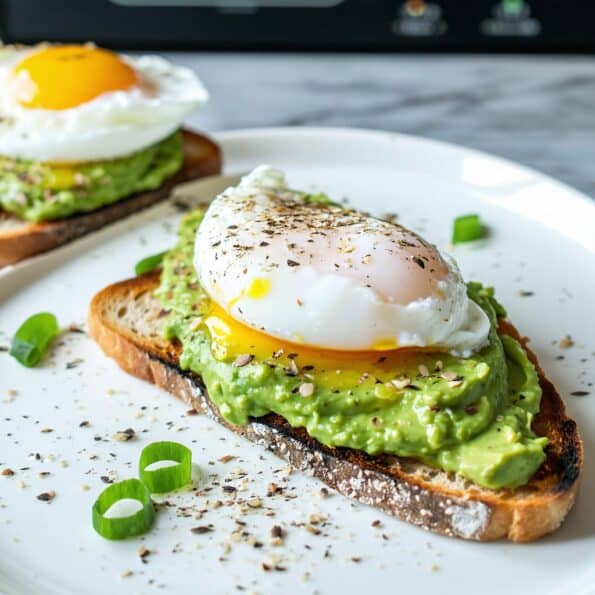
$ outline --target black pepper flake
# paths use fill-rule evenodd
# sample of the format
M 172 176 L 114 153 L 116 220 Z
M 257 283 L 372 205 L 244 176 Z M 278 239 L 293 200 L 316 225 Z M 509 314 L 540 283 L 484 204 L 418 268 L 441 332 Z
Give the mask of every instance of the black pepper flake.
M 234 366 L 238 367 L 242 367 L 250 363 L 254 360 L 254 355 L 250 354 L 240 354 L 242 355 L 238 355 L 234 361 Z
M 263 562 L 261 567 L 264 571 L 268 572 L 272 570 L 283 572 L 287 570 L 288 569 L 284 566 L 280 565 L 274 565 L 268 564 Z
M 44 492 L 37 495 L 37 499 L 44 502 L 50 502 L 54 499 L 56 495 L 54 491 L 49 491 L 51 492 Z
M 465 412 L 470 415 L 475 415 L 478 411 L 477 407 L 472 405 L 468 405 L 470 406 L 465 407 Z
M 228 494 L 235 493 L 237 490 L 238 489 L 233 486 L 229 485 L 228 485 L 226 485 L 222 488 L 225 493 L 230 493 Z
M 79 364 L 83 363 L 84 360 L 80 358 L 75 358 L 75 359 L 66 363 L 66 369 L 72 369 L 76 368 Z
M 200 526 L 197 526 L 190 529 L 190 532 L 194 534 L 204 534 L 208 533 L 213 532 L 213 526 L 211 525 L 204 525 Z
M 590 393 L 588 391 L 580 390 L 570 392 L 571 396 L 579 396 L 577 397 L 588 396 Z
M 104 483 L 108 484 L 112 484 L 113 482 L 113 481 L 110 477 L 103 475 L 105 476 L 100 476 L 101 481 Z
M 274 525 L 271 529 L 271 537 L 274 538 L 283 538 L 285 532 L 284 531 L 282 527 L 278 525 Z
M 267 496 L 272 496 L 279 493 L 282 493 L 283 489 L 282 487 L 277 484 L 273 482 L 272 481 L 267 488 Z
M 416 263 L 420 268 L 424 269 L 425 267 L 425 263 L 423 259 L 419 257 L 412 257 L 412 261 Z
M 300 266 L 300 263 L 291 259 L 287 259 L 287 265 L 290 267 L 295 267 Z
M 297 365 L 293 359 L 291 359 L 290 358 L 288 367 L 284 370 L 286 375 L 292 377 L 294 377 L 298 375 L 299 371 L 299 369 Z
M 126 442 L 130 441 L 135 438 L 136 434 L 134 428 L 127 428 L 123 430 L 116 432 L 112 438 L 116 441 L 122 442 Z

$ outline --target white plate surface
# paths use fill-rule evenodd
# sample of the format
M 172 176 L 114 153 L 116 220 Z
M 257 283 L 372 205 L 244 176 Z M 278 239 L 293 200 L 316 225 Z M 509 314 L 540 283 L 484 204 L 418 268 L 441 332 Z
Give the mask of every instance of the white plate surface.
M 17 472 L 13 477 L 0 477 L 0 590 L 7 594 L 204 593 L 336 593 L 360 595 L 367 592 L 434 593 L 595 593 L 595 469 L 591 464 L 595 443 L 595 314 L 595 204 L 573 190 L 525 168 L 475 152 L 401 135 L 330 129 L 280 129 L 220 134 L 228 172 L 245 171 L 263 162 L 284 168 L 293 187 L 320 189 L 373 213 L 397 212 L 401 221 L 447 249 L 453 217 L 469 212 L 479 212 L 490 229 L 489 239 L 453 251 L 466 277 L 494 285 L 512 320 L 528 336 L 544 367 L 566 399 L 571 414 L 579 421 L 588 459 L 578 501 L 562 530 L 538 543 L 526 545 L 471 543 L 434 536 L 337 495 L 323 499 L 318 481 L 294 474 L 288 478 L 282 461 L 203 418 L 187 416 L 185 406 L 160 390 L 127 376 L 84 335 L 67 333 L 38 369 L 24 369 L 5 353 L 0 353 L 0 470 L 8 466 Z M 163 205 L 0 275 L 0 345 L 4 345 L 24 318 L 40 310 L 54 311 L 63 326 L 84 323 L 90 296 L 107 284 L 131 275 L 135 261 L 173 245 L 179 212 Z M 160 510 L 155 528 L 143 538 L 116 543 L 103 540 L 92 529 L 90 516 L 92 501 L 105 486 L 100 476 L 122 479 L 135 475 L 139 452 L 145 443 L 165 438 L 189 444 L 202 474 L 196 490 L 168 496 L 171 505 Z M 264 507 L 244 514 L 221 487 L 227 483 L 240 489 L 235 498 L 261 497 Z M 287 529 L 284 547 L 271 547 L 269 531 L 275 523 Z M 318 536 L 302 528 L 313 513 L 328 518 Z M 126 443 L 111 440 L 115 431 L 134 427 L 139 438 Z M 243 543 L 230 541 L 237 519 L 246 523 Z M 284 486 L 284 495 L 266 496 L 270 482 Z M 39 501 L 35 496 L 53 489 L 57 496 L 50 504 Z M 212 533 L 192 534 L 189 528 L 212 524 Z M 569 334 L 575 345 L 563 350 L 557 342 Z M 153 552 L 142 562 L 137 552 L 141 544 Z M 238 457 L 227 464 L 218 460 L 226 454 Z M 588 396 L 569 396 L 574 391 L 590 392 Z M 263 563 L 280 569 L 265 572 Z

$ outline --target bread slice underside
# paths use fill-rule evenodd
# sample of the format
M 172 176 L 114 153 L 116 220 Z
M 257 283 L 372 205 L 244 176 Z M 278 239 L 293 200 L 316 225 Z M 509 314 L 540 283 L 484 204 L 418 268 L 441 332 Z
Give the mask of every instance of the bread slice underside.
M 230 425 L 220 414 L 210 399 L 200 376 L 179 368 L 180 344 L 163 339 L 164 312 L 153 294 L 159 282 L 159 271 L 146 275 L 111 285 L 96 295 L 90 306 L 89 321 L 90 334 L 108 356 L 112 357 L 126 372 L 159 386 L 238 434 L 265 447 L 286 461 L 296 469 L 316 477 L 345 496 L 382 510 L 425 529 L 445 535 L 483 541 L 505 538 L 518 542 L 534 540 L 558 528 L 574 503 L 583 457 L 582 445 L 575 422 L 567 416 L 563 401 L 539 366 L 533 353 L 527 350 L 538 371 L 543 394 L 540 413 L 535 418 L 533 427 L 537 434 L 548 436 L 547 459 L 526 486 L 512 490 L 493 490 L 480 487 L 455 474 L 443 472 L 415 460 L 389 455 L 371 456 L 353 449 L 328 447 L 311 438 L 303 428 L 293 428 L 280 416 L 272 414 L 253 420 L 245 426 Z M 527 348 L 527 342 L 509 322 L 502 322 L 500 331 L 517 339 Z
M 207 137 L 187 130 L 183 130 L 184 163 L 181 169 L 156 190 L 137 193 L 115 203 L 87 213 L 76 214 L 62 219 L 36 223 L 20 219 L 0 209 L 0 267 L 15 263 L 33 255 L 48 251 L 123 218 L 167 198 L 175 186 L 181 183 L 206 176 L 220 173 L 222 161 L 220 149 L 216 143 Z

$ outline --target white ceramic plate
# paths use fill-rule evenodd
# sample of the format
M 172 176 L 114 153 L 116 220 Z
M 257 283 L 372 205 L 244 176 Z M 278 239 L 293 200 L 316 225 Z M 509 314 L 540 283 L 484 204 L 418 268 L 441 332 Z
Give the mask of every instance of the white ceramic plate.
M 240 439 L 203 418 L 186 416 L 186 408 L 168 395 L 121 372 L 84 334 L 66 333 L 42 366 L 30 371 L 0 352 L 0 469 L 11 467 L 17 474 L 0 478 L 0 590 L 7 594 L 54 593 L 98 594 L 113 593 L 337 593 L 359 595 L 370 592 L 433 593 L 595 593 L 595 470 L 588 462 L 577 505 L 560 531 L 536 544 L 526 545 L 472 543 L 434 536 L 337 495 L 320 498 L 321 483 L 301 476 L 287 476 L 283 463 L 258 447 Z M 374 213 L 396 212 L 404 223 L 446 249 L 454 216 L 477 211 L 490 228 L 489 239 L 453 250 L 466 277 L 494 285 L 512 320 L 528 335 L 545 369 L 566 399 L 570 412 L 579 422 L 589 462 L 595 447 L 595 390 L 592 386 L 595 363 L 595 204 L 573 190 L 526 168 L 471 151 L 395 134 L 331 129 L 280 129 L 220 134 L 228 172 L 244 171 L 263 162 L 284 168 L 293 187 L 321 189 Z M 65 248 L 4 273 L 0 278 L 0 344 L 6 345 L 21 321 L 36 311 L 54 311 L 63 326 L 84 323 L 90 296 L 107 284 L 131 275 L 135 261 L 173 245 L 178 214 L 174 208 L 162 205 Z M 153 530 L 145 538 L 115 543 L 101 539 L 91 528 L 91 504 L 105 486 L 100 477 L 123 478 L 133 476 L 142 445 L 162 438 L 188 443 L 203 474 L 196 491 L 169 496 Z M 221 486 L 229 484 L 239 488 L 236 499 L 261 497 L 264 508 L 243 513 Z M 283 547 L 271 547 L 269 531 L 277 523 L 288 532 Z M 327 517 L 318 536 L 302 528 L 312 514 Z M 130 426 L 136 430 L 138 439 L 124 443 L 110 439 L 115 432 Z M 240 544 L 229 539 L 237 519 L 246 523 Z M 271 481 L 284 486 L 284 495 L 266 496 Z M 57 494 L 49 505 L 35 497 L 52 489 Z M 557 342 L 570 334 L 575 346 L 562 350 Z M 191 527 L 212 525 L 212 533 L 193 534 Z M 141 545 L 153 552 L 143 562 L 137 552 Z M 238 457 L 227 464 L 218 460 L 226 454 Z M 569 396 L 574 390 L 592 393 L 586 396 Z M 278 569 L 263 571 L 263 563 Z

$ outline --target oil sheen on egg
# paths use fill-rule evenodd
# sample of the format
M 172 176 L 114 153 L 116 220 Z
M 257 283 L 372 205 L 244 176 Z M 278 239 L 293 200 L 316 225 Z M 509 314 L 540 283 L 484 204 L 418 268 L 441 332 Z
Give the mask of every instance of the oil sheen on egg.
M 185 117 L 209 96 L 192 70 L 176 66 L 157 56 L 127 57 L 91 45 L 46 45 L 31 47 L 7 47 L 0 50 L 0 152 L 3 156 L 41 161 L 64 162 L 101 160 L 126 156 L 161 140 L 178 128 Z
M 270 336 L 294 343 L 326 349 L 354 351 L 382 351 L 408 347 L 443 350 L 466 357 L 486 344 L 490 321 L 483 310 L 467 296 L 466 287 L 455 262 L 413 232 L 402 227 L 341 206 L 307 203 L 301 193 L 289 190 L 282 172 L 261 165 L 234 187 L 229 188 L 216 198 L 207 211 L 197 233 L 194 263 L 201 285 L 218 306 L 240 322 Z

